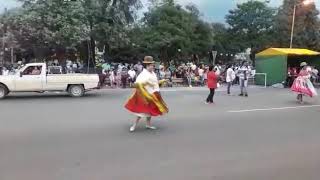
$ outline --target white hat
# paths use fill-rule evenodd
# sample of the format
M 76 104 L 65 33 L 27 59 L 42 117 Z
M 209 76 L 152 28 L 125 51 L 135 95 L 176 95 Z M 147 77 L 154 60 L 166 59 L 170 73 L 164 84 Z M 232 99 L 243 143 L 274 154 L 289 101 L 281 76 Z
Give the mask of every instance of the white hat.
M 305 62 L 302 62 L 300 65 L 300 67 L 306 66 L 309 65 Z

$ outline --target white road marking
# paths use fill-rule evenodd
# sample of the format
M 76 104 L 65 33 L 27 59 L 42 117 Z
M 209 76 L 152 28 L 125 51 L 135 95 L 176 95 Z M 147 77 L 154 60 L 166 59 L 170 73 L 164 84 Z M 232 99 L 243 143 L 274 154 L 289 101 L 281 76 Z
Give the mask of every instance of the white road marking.
M 301 106 L 285 107 L 273 108 L 257 109 L 240 110 L 235 110 L 227 111 L 230 113 L 240 113 L 249 112 L 264 111 L 280 110 L 293 109 L 300 109 L 305 108 L 320 107 L 320 105 L 309 105 L 305 106 Z

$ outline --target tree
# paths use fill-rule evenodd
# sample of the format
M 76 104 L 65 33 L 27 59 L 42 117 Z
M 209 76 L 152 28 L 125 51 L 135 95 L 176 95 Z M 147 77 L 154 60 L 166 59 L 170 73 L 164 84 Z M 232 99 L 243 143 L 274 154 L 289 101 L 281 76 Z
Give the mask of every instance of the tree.
M 230 27 L 230 31 L 229 31 L 233 38 L 234 42 L 239 42 L 239 48 L 243 50 L 247 48 L 251 48 L 253 56 L 257 51 L 265 48 L 265 47 L 269 46 L 269 42 L 272 38 L 275 13 L 275 10 L 269 7 L 266 2 L 263 2 L 251 0 L 242 4 L 238 4 L 236 9 L 230 10 L 228 15 L 226 16 L 226 20 Z M 254 55 L 252 59 L 254 62 Z
M 135 13 L 137 9 L 141 7 L 140 0 L 86 0 L 70 1 L 68 2 L 60 0 L 21 0 L 23 3 L 23 13 L 14 18 L 20 19 L 21 26 L 28 27 L 38 40 L 40 46 L 51 45 L 57 45 L 65 47 L 75 47 L 84 41 L 88 41 L 87 45 L 90 47 L 91 56 L 89 58 L 94 59 L 97 42 L 98 47 L 106 47 L 105 52 L 111 52 L 112 48 L 120 46 L 126 39 L 125 34 L 125 29 L 127 28 L 128 24 L 134 21 L 136 16 Z
M 241 45 L 242 46 L 240 42 L 233 40 L 235 39 L 229 31 L 229 30 L 224 24 L 220 23 L 212 23 L 211 26 L 212 30 L 213 42 L 213 50 L 217 51 L 220 53 L 228 53 L 235 54 L 242 51 Z
M 296 12 L 294 29 L 293 44 L 294 47 L 305 48 L 309 48 L 317 50 L 320 50 L 320 24 L 318 16 L 320 12 L 316 8 L 315 4 L 312 4 L 305 6 L 302 4 L 303 0 L 284 0 L 283 4 L 280 8 L 276 17 L 275 27 L 275 31 L 278 33 L 277 38 L 274 44 L 280 47 L 289 47 L 291 30 L 293 18 L 293 11 L 295 3 L 296 5 Z
M 191 8 L 189 6 L 185 9 L 179 5 L 175 5 L 171 0 L 161 1 L 159 6 L 152 7 L 149 12 L 147 12 L 142 20 L 142 24 L 140 32 L 144 36 L 138 35 L 140 42 L 133 42 L 139 44 L 147 51 L 164 61 L 168 62 L 173 59 L 181 59 L 186 56 L 196 53 L 200 53 L 207 54 L 208 50 L 212 41 L 210 26 L 199 18 L 199 14 L 193 12 L 199 12 L 195 6 Z

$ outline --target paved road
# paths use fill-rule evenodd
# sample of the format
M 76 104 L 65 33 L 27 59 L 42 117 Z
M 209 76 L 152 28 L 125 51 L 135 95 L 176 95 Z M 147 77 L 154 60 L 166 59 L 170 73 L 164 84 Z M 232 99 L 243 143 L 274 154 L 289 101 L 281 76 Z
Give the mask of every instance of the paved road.
M 167 116 L 156 118 L 155 125 L 160 128 L 154 132 L 143 129 L 143 123 L 134 134 L 128 132 L 129 120 L 134 118 L 121 107 L 131 92 L 127 90 L 109 90 L 92 93 L 83 98 L 76 99 L 61 95 L 34 96 L 27 94 L 16 96 L 11 96 L 0 102 L 1 115 L 0 122 L 0 180 L 158 180 L 319 180 L 320 174 L 320 117 L 320 99 L 307 99 L 308 103 L 303 106 L 297 105 L 294 99 L 294 95 L 282 89 L 252 89 L 249 99 L 235 96 L 226 96 L 223 92 L 218 92 L 215 105 L 205 105 L 203 101 L 208 92 L 201 90 L 172 89 L 162 92 L 172 111 Z

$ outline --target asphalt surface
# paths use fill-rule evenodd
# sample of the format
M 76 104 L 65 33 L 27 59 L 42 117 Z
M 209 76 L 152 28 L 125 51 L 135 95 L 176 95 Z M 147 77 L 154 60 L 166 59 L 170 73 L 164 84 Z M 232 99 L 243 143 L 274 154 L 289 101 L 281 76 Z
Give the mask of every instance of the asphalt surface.
M 28 94 L 12 95 L 5 99 L 0 101 L 0 180 L 159 180 L 320 180 L 320 117 L 320 98 L 307 98 L 305 105 L 298 105 L 295 101 L 295 96 L 286 89 L 265 89 L 255 88 L 250 90 L 249 98 L 234 96 L 228 96 L 223 92 L 218 92 L 215 98 L 215 105 L 205 105 L 204 100 L 207 94 L 205 89 L 169 89 L 162 92 L 163 96 L 170 108 L 170 114 L 155 119 L 154 123 L 159 129 L 155 131 L 145 130 L 142 122 L 136 132 L 129 133 L 130 120 L 134 118 L 122 107 L 131 92 L 130 90 L 106 90 L 89 93 L 85 98 L 71 98 L 62 94 Z

